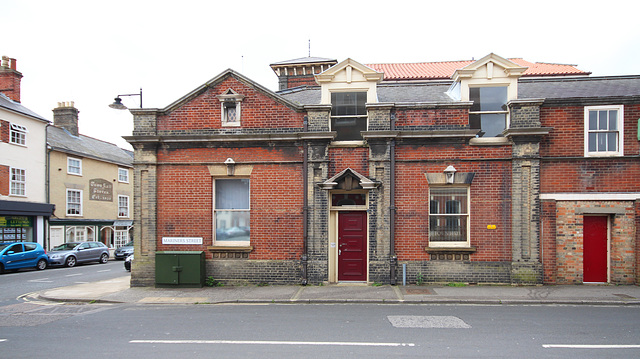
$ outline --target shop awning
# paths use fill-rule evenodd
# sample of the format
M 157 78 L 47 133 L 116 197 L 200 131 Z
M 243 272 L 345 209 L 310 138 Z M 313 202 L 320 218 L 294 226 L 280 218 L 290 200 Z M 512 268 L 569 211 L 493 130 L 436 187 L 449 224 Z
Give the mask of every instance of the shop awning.
M 44 216 L 48 217 L 52 215 L 55 209 L 55 205 L 46 203 L 26 202 L 16 201 L 8 201 L 0 200 L 0 215 L 5 216 Z

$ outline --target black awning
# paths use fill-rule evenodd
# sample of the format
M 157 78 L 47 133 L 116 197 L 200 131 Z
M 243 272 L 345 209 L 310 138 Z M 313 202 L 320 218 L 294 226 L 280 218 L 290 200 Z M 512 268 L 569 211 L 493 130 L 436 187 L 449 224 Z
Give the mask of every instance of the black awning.
M 6 201 L 0 200 L 0 215 L 7 216 L 51 216 L 55 208 L 55 204 L 41 203 L 30 202 L 12 201 Z

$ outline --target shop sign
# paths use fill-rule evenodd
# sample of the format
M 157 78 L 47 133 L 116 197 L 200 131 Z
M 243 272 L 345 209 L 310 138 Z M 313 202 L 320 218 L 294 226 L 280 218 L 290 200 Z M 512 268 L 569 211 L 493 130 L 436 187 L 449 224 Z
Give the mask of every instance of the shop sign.
M 0 227 L 33 227 L 32 217 L 26 216 L 0 216 Z
M 165 245 L 200 245 L 204 242 L 202 237 L 163 237 L 162 240 L 162 244 Z
M 90 179 L 90 200 L 99 201 L 104 201 L 113 202 L 113 184 L 107 180 L 101 179 Z

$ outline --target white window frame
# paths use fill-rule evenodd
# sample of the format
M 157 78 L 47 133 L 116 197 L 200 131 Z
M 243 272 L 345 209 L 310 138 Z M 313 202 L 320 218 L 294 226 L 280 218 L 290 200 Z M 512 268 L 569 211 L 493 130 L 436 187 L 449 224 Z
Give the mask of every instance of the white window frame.
M 10 195 L 15 196 L 26 197 L 26 171 L 25 169 L 10 167 Z
M 66 206 L 66 216 L 82 216 L 83 214 L 83 202 L 82 200 L 83 196 L 83 192 L 82 190 L 72 189 L 67 189 L 66 192 L 66 196 L 65 200 Z M 69 193 L 71 192 L 75 192 L 79 194 L 79 203 L 69 201 Z M 69 213 L 70 209 L 71 211 L 70 205 L 75 205 L 79 206 L 79 213 Z
M 11 144 L 19 145 L 22 146 L 26 146 L 26 140 L 28 129 L 24 126 L 14 123 L 10 123 L 10 136 L 9 140 Z
M 249 178 L 239 177 L 223 177 L 219 178 L 213 178 L 213 207 L 212 225 L 213 231 L 214 245 L 221 246 L 250 246 L 250 235 L 248 240 L 237 241 L 223 240 L 216 238 L 217 234 L 217 226 L 218 214 L 222 213 L 235 212 L 249 212 L 249 223 L 251 216 L 251 181 Z M 249 208 L 244 209 L 216 209 L 216 182 L 219 180 L 224 180 L 226 179 L 242 179 L 249 180 Z
M 245 96 L 237 93 L 232 89 L 230 88 L 222 94 L 217 96 L 221 103 L 221 123 L 222 127 L 241 127 L 241 104 Z M 235 117 L 233 121 L 229 120 L 228 111 L 230 107 L 235 107 Z
M 96 228 L 93 226 L 67 226 L 65 232 L 65 243 L 70 242 L 77 242 L 88 241 L 92 242 L 96 241 Z M 72 233 L 74 238 L 70 238 Z
M 434 186 L 429 189 L 429 229 L 430 233 L 429 240 L 429 248 L 441 248 L 445 247 L 466 248 L 470 247 L 470 201 L 471 203 L 470 194 L 470 187 L 466 186 Z M 451 214 L 443 213 L 431 213 L 432 191 L 435 190 L 442 190 L 445 189 L 464 189 L 466 192 L 466 208 L 459 208 L 460 213 Z M 465 223 L 459 223 L 460 227 L 464 228 L 466 232 L 463 236 L 467 239 L 464 241 L 433 241 L 431 235 L 432 230 L 431 225 L 440 221 L 446 221 L 453 217 L 459 221 L 465 221 Z M 438 208 L 447 205 L 438 203 Z M 464 209 L 466 212 L 462 213 Z
M 332 124 L 334 120 L 343 119 L 347 119 L 352 118 L 356 120 L 365 117 L 365 131 L 367 131 L 369 122 L 368 111 L 366 107 L 366 102 L 367 104 L 369 94 L 367 89 L 361 88 L 355 88 L 353 89 L 337 89 L 330 92 L 329 98 L 333 101 L 333 95 L 349 93 L 365 93 L 365 113 L 362 115 L 334 115 L 333 110 L 334 105 L 331 101 L 332 111 L 329 121 L 329 125 L 330 131 L 336 131 L 338 130 L 333 128 Z M 359 139 L 343 140 L 335 140 L 331 143 L 334 145 L 359 145 L 364 143 L 364 138 Z
M 602 106 L 586 106 L 584 109 L 584 153 L 585 157 L 607 157 L 624 156 L 624 105 L 604 105 Z M 589 151 L 589 134 L 592 132 L 597 132 L 597 130 L 594 131 L 590 131 L 589 126 L 589 117 L 590 111 L 602 111 L 605 110 L 607 111 L 612 110 L 617 110 L 618 112 L 617 124 L 618 140 L 617 151 Z
M 82 159 L 71 157 L 67 157 L 67 173 L 71 175 L 82 176 Z M 72 161 L 77 161 L 79 165 L 75 166 L 72 166 Z M 78 172 L 76 172 L 72 171 L 72 168 L 78 168 Z
M 510 92 L 509 84 L 502 84 L 490 85 L 470 85 L 468 88 L 469 96 L 469 101 L 471 101 L 471 93 L 472 89 L 491 88 L 491 87 L 498 88 L 505 88 L 507 92 L 506 97 L 506 101 L 504 105 L 508 109 L 501 111 L 469 111 L 469 118 L 472 115 L 479 115 L 481 123 L 480 128 L 481 132 L 483 130 L 482 125 L 482 115 L 501 114 L 499 115 L 505 114 L 505 126 L 503 131 L 510 128 L 510 113 L 508 105 L 510 99 L 509 96 L 509 90 Z M 484 137 L 483 135 L 482 139 L 490 139 L 498 137 L 502 136 L 492 136 Z
M 129 232 L 128 230 L 120 230 L 116 229 L 115 231 L 114 229 L 114 247 L 117 248 L 124 245 L 130 241 Z
M 129 196 L 123 195 L 118 195 L 118 218 L 129 218 L 129 204 L 130 206 Z M 126 201 L 126 205 L 121 202 L 122 201 Z M 125 209 L 125 213 L 124 215 L 122 209 Z
M 118 182 L 125 183 L 129 183 L 129 170 L 125 168 L 118 168 Z

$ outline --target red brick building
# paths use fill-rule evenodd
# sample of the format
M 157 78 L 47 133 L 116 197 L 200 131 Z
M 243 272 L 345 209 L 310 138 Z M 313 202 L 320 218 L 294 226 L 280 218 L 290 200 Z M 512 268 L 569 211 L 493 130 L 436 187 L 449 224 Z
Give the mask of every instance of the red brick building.
M 490 54 L 476 61 L 411 64 L 361 64 L 352 60 L 306 58 L 271 64 L 281 87 L 276 94 L 230 69 L 163 109 L 134 109 L 134 133 L 126 139 L 135 147 L 135 259 L 131 285 L 154 285 L 155 253 L 161 251 L 205 251 L 206 274 L 219 280 L 275 283 L 366 282 L 397 283 L 405 274 L 408 281 L 495 283 L 581 283 L 586 282 L 637 283 L 640 204 L 638 125 L 640 114 L 640 76 L 593 77 L 571 65 L 535 63 Z

